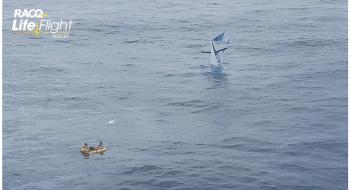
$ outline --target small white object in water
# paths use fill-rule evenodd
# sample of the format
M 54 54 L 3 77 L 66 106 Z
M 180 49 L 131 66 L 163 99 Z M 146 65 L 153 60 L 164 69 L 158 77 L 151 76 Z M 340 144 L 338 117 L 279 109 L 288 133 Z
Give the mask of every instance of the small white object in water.
M 108 124 L 112 124 L 116 121 L 112 120 L 108 122 Z

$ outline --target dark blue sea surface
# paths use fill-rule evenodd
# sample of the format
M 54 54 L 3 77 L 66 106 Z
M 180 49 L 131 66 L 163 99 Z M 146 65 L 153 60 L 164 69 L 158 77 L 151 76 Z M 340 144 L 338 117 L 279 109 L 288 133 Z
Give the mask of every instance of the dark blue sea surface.
M 347 0 L 257 0 L 235 1 L 228 0 L 210 1 L 161 0 L 141 1 L 66 1 L 16 1 L 4 0 L 3 7 L 3 186 L 5 190 L 74 189 L 151 189 L 196 190 L 229 189 L 250 190 L 255 189 L 288 190 L 345 190 L 347 186 Z M 11 32 L 13 13 L 16 8 L 41 8 L 52 18 L 74 20 L 69 39 L 55 39 L 44 33 L 40 38 Z M 223 30 L 230 41 L 229 49 L 225 51 L 224 64 L 222 72 L 211 68 L 209 55 L 200 53 L 203 48 L 208 48 L 210 40 Z M 101 139 L 108 149 L 104 155 L 85 157 L 79 151 L 82 142 Z

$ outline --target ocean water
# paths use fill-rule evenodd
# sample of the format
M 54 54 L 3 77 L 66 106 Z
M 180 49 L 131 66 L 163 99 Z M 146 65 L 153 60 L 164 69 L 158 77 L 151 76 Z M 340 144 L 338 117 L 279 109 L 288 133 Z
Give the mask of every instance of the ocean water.
M 42 1 L 16 1 L 4 0 L 3 11 L 3 188 L 12 190 L 37 189 L 165 189 L 181 190 L 230 189 L 248 190 L 255 189 L 288 190 L 339 190 L 347 188 L 347 0 L 257 0 L 235 1 L 227 0 L 209 1 L 161 0 L 141 1 Z M 52 18 L 73 19 L 70 39 L 55 39 L 46 34 L 38 38 L 29 35 L 14 34 L 11 30 L 14 8 L 42 8 Z M 209 55 L 200 53 L 202 48 L 207 48 L 210 40 L 223 30 L 230 41 L 230 47 L 225 52 L 225 63 L 221 72 L 211 68 Z M 82 143 L 102 140 L 108 151 L 103 155 L 84 157 L 79 150 Z

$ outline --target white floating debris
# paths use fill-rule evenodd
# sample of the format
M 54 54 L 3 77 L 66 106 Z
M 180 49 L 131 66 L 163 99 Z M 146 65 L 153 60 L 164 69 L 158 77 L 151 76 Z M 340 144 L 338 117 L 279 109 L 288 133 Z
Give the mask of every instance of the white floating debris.
M 115 120 L 112 120 L 108 122 L 108 124 L 112 124 L 115 123 Z

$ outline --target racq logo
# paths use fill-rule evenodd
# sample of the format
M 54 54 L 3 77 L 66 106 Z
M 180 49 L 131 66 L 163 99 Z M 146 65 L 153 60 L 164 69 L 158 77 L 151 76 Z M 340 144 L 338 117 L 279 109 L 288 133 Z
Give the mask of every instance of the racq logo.
M 35 37 L 40 37 L 42 33 L 47 33 L 51 34 L 55 38 L 68 38 L 72 25 L 72 20 L 67 21 L 60 19 L 58 22 L 48 18 L 48 13 L 46 13 L 41 9 L 14 9 L 14 18 L 12 26 L 12 31 L 19 33 L 27 33 L 35 35 Z

